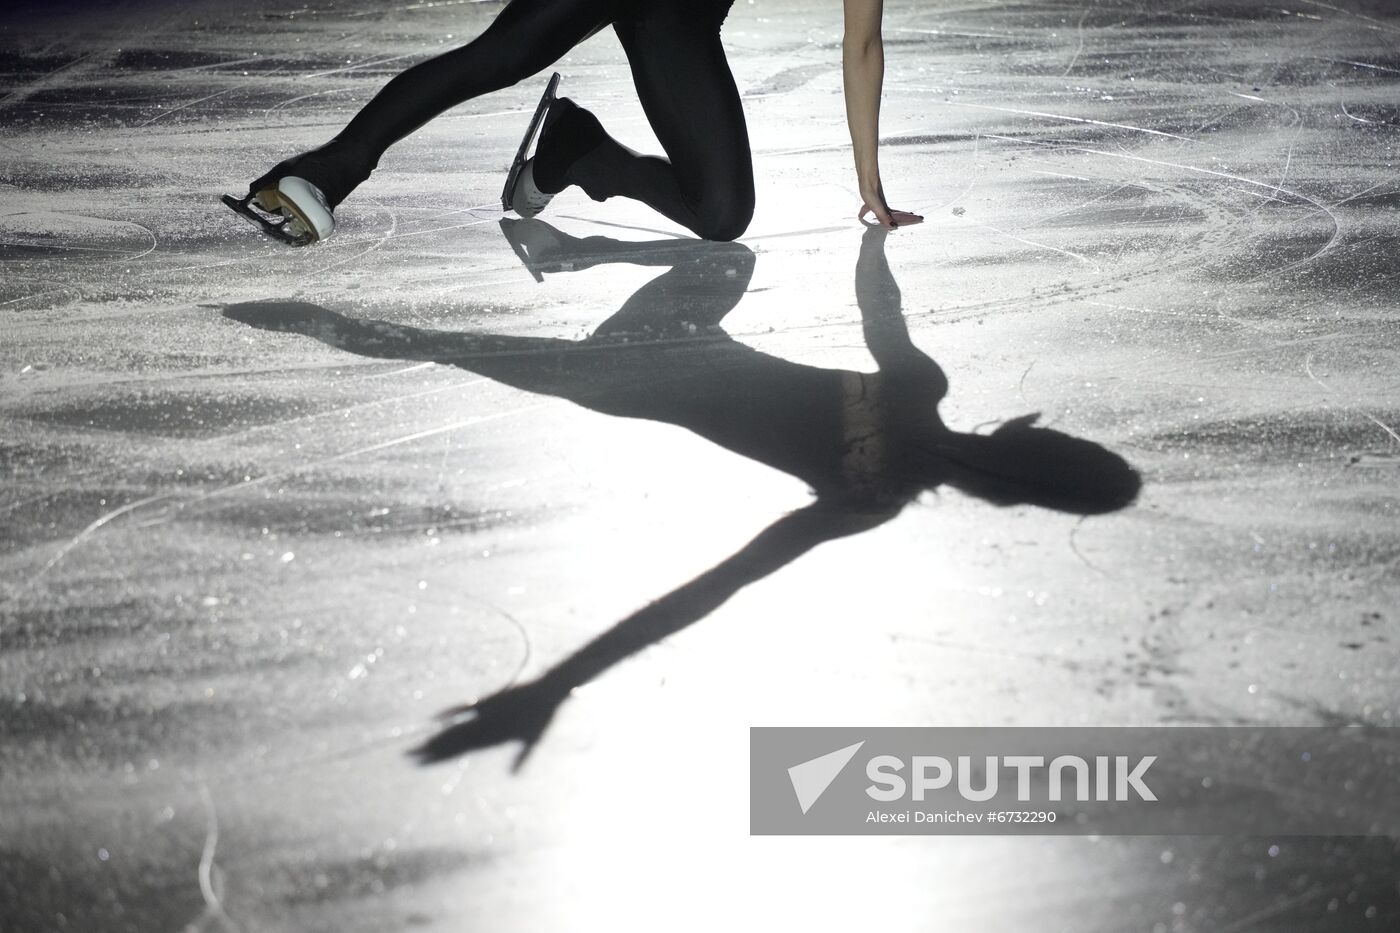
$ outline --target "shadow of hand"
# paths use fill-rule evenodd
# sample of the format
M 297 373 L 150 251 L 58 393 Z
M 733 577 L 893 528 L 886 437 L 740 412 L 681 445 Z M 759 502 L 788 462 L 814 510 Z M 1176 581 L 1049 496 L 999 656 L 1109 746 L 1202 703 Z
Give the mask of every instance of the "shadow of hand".
M 450 709 L 440 715 L 439 719 L 447 723 L 439 732 L 411 752 L 420 764 L 429 764 L 449 759 L 459 755 L 512 741 L 519 741 L 521 746 L 512 764 L 512 771 L 519 771 L 539 741 L 559 707 L 568 697 L 568 691 L 540 681 L 531 681 L 504 689 L 476 703 Z
M 380 320 L 358 320 L 308 302 L 285 300 L 270 300 L 224 306 L 221 311 L 225 317 L 262 330 L 297 334 L 313 338 L 329 346 L 370 357 L 401 359 L 413 359 L 425 344 L 427 333 Z
M 308 302 L 284 300 L 273 300 L 226 305 L 222 310 L 225 317 L 263 330 L 296 333 L 311 336 L 320 336 L 341 331 L 358 323 L 330 310 Z

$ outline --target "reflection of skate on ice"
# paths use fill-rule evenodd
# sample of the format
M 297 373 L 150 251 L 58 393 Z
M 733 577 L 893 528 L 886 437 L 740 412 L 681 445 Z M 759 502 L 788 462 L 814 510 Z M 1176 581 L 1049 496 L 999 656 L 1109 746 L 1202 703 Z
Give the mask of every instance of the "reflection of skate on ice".
M 590 267 L 593 262 L 576 258 L 580 254 L 582 241 L 559 231 L 544 221 L 532 219 L 522 220 L 503 218 L 499 223 L 502 231 L 513 250 L 537 282 L 542 282 L 544 274 L 573 271 Z

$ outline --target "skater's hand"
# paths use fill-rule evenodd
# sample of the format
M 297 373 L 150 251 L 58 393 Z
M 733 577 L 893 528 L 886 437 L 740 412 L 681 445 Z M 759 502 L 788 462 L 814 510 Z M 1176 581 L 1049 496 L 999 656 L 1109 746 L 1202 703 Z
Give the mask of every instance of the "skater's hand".
M 857 219 L 864 223 L 868 223 L 865 219 L 866 215 L 873 213 L 879 225 L 889 229 L 921 223 L 924 219 L 921 215 L 902 210 L 890 208 L 885 198 L 882 186 L 877 182 L 861 184 L 861 195 L 863 203 Z
M 440 731 L 412 753 L 422 763 L 432 763 L 516 740 L 521 744 L 511 768 L 518 772 L 536 745 L 569 692 L 544 681 L 531 681 L 504 689 L 480 701 L 445 711 L 438 718 L 447 723 Z
M 867 204 L 862 209 L 858 215 L 858 219 L 870 226 L 881 226 L 890 229 L 922 223 L 924 220 L 924 216 L 897 209 L 886 208 L 882 211 Z M 867 213 L 874 213 L 878 223 L 869 222 L 864 219 Z
M 860 191 L 863 202 L 857 219 L 864 223 L 870 223 L 865 220 L 866 215 L 873 213 L 879 225 L 889 229 L 920 223 L 925 218 L 911 212 L 890 208 L 885 198 L 882 186 L 878 181 L 873 183 L 862 183 Z

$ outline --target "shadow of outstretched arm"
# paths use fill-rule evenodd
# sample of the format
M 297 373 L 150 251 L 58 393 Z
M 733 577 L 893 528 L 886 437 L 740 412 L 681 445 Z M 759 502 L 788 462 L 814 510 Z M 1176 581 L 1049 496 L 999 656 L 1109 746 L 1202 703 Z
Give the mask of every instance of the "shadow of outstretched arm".
M 706 617 L 744 587 L 771 574 L 826 541 L 864 532 L 887 522 L 899 512 L 898 504 L 819 500 L 776 521 L 736 553 L 698 577 L 634 613 L 568 656 L 536 679 L 507 688 L 480 701 L 442 714 L 448 724 L 413 753 L 421 763 L 432 763 L 511 741 L 522 743 L 512 768 L 518 770 L 530 755 L 557 710 L 575 688 L 589 682 L 617 663 Z

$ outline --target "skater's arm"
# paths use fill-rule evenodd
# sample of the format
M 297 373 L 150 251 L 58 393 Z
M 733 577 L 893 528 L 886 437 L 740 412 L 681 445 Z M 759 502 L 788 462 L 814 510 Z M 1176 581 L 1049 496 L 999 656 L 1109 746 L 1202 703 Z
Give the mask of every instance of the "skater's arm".
M 878 158 L 879 118 L 884 72 L 884 54 L 881 28 L 883 13 L 883 0 L 844 0 L 845 30 L 843 42 L 843 73 L 848 126 L 852 142 L 862 204 L 861 216 L 872 210 L 882 225 L 887 227 L 920 222 L 922 217 L 908 212 L 893 210 L 887 204 L 882 187 Z

